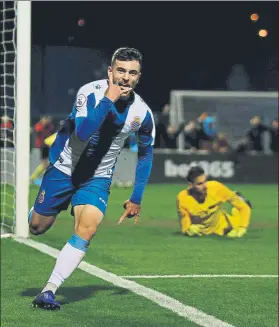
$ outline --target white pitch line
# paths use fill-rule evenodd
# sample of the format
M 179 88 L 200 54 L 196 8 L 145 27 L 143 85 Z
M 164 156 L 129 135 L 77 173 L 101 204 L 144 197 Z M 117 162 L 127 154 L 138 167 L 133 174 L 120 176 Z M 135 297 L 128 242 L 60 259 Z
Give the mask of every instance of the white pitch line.
M 143 297 L 148 299 L 162 307 L 170 310 L 180 316 L 203 327 L 235 327 L 232 325 L 220 320 L 213 316 L 207 314 L 193 307 L 185 305 L 177 300 L 157 291 L 139 284 L 133 281 L 128 280 L 83 261 L 79 266 L 80 269 L 90 274 L 113 284 L 119 287 L 127 289 Z M 21 239 L 17 238 L 16 241 L 31 247 L 52 257 L 57 258 L 59 251 L 45 244 L 28 239 Z
M 233 274 L 194 274 L 190 275 L 127 275 L 121 276 L 121 277 L 129 279 L 147 279 L 166 278 L 278 278 L 279 276 L 279 275 L 253 275 L 245 274 L 241 275 Z

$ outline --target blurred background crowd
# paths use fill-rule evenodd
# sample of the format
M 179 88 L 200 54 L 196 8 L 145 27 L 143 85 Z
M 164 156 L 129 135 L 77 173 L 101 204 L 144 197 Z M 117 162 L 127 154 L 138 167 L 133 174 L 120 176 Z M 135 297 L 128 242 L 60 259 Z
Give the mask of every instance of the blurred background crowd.
M 249 122 L 250 127 L 247 131 L 243 131 L 243 136 L 236 145 L 235 147 L 232 147 L 225 133 L 218 131 L 218 126 L 215 117 L 205 112 L 194 120 L 183 122 L 177 127 L 170 124 L 169 119 L 170 106 L 166 104 L 160 113 L 155 113 L 156 131 L 157 131 L 156 138 L 155 147 L 159 148 L 178 149 L 177 139 L 181 134 L 184 139 L 184 149 L 187 150 L 198 153 L 199 151 L 206 152 L 212 152 L 227 153 L 232 152 L 252 154 L 255 153 L 264 153 L 264 137 L 267 136 L 268 140 L 268 151 L 278 153 L 279 149 L 278 126 L 278 119 L 274 118 L 270 125 L 265 125 L 260 116 L 253 116 Z

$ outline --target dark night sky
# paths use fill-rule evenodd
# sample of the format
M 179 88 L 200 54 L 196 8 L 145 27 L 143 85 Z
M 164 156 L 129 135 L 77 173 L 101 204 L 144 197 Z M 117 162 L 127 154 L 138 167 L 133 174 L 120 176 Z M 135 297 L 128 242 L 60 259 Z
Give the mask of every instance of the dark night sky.
M 127 45 L 138 48 L 144 56 L 143 76 L 138 91 L 148 103 L 159 106 L 168 101 L 170 89 L 198 88 L 203 89 L 224 89 L 224 82 L 233 64 L 241 63 L 246 65 L 248 72 L 257 68 L 256 66 L 266 61 L 271 54 L 278 54 L 277 44 L 279 37 L 278 3 L 272 2 L 154 2 L 56 2 L 40 2 L 32 3 L 32 18 L 33 44 L 69 44 L 68 37 L 74 35 L 74 40 L 71 45 L 90 47 L 104 50 L 110 56 L 116 48 Z M 271 32 L 266 39 L 260 39 L 257 35 L 258 28 L 266 28 Z M 249 17 L 252 12 L 260 13 L 260 21 L 256 24 L 250 21 Z M 200 85 L 197 77 L 206 70 L 210 77 Z M 84 18 L 86 22 L 85 26 L 79 27 L 76 22 L 80 18 Z

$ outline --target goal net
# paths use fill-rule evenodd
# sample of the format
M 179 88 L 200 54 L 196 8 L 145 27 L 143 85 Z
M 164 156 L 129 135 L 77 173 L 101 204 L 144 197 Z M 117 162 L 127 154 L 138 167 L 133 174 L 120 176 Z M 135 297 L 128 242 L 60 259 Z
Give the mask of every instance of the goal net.
M 1 234 L 12 233 L 15 229 L 15 153 L 14 149 L 15 135 L 14 131 L 15 119 L 15 60 L 16 56 L 15 51 L 15 21 L 16 3 L 3 1 L 1 11 L 1 25 L 2 29 L 1 54 Z
M 194 91 L 172 90 L 170 97 L 170 124 L 177 126 L 184 121 L 186 123 L 192 120 L 196 120 L 202 113 L 206 112 L 215 118 L 217 130 L 225 134 L 230 144 L 234 147 L 237 142 L 244 137 L 250 126 L 249 124 L 250 120 L 253 116 L 258 115 L 263 118 L 264 123 L 269 124 L 272 120 L 278 116 L 278 92 L 255 92 L 221 91 Z M 184 138 L 182 134 L 179 137 L 179 150 L 184 149 Z
M 28 233 L 27 214 L 28 214 L 29 162 L 29 147 L 30 129 L 29 125 L 30 115 L 30 47 L 31 1 L 1 1 L 1 84 L 1 137 L 0 141 L 1 161 L 1 237 L 14 234 L 20 237 L 27 237 Z

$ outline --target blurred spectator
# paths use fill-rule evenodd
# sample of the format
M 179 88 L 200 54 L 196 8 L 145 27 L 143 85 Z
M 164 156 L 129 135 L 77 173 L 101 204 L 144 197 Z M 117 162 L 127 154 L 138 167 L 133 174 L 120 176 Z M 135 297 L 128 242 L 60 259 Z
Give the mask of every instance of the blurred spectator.
M 213 142 L 213 151 L 221 153 L 227 153 L 229 150 L 230 149 L 228 141 L 225 134 L 223 133 L 218 133 L 216 138 Z
M 248 154 L 249 148 L 250 147 L 249 140 L 247 136 L 246 136 L 241 139 L 240 139 L 238 143 L 236 144 L 235 149 L 232 149 L 231 153 L 230 153 L 228 158 L 233 161 L 237 166 L 240 162 L 240 156 Z
M 206 112 L 204 112 L 198 119 L 200 131 L 199 132 L 199 136 L 200 140 L 199 145 L 200 150 L 213 151 L 213 142 L 216 137 L 217 133 L 216 122 L 216 118 L 210 115 Z
M 217 134 L 216 127 L 216 121 L 214 117 L 209 115 L 208 115 L 204 118 L 200 118 L 198 119 L 202 122 L 203 128 L 204 133 L 211 139 L 213 139 L 216 135 Z M 204 113 L 203 115 L 205 115 Z
M 167 127 L 169 124 L 169 114 L 170 108 L 169 104 L 167 104 L 163 107 L 162 112 L 154 114 L 154 116 L 156 127 L 155 146 L 156 147 L 160 148 L 162 144 L 161 143 L 162 139 L 164 140 L 167 145 L 168 142 Z
M 44 145 L 44 141 L 48 136 L 52 135 L 55 131 L 55 127 L 53 123 L 52 122 L 52 118 L 49 116 L 44 116 L 35 124 L 34 129 L 35 135 L 36 133 L 35 144 L 36 148 L 40 148 Z
M 44 140 L 55 133 L 55 126 L 52 122 L 52 118 L 49 116 L 43 116 L 40 120 L 40 121 L 36 123 L 34 127 L 34 131 L 36 134 L 35 146 L 40 149 L 41 155 L 41 163 L 35 170 L 32 174 L 30 178 L 31 183 L 32 182 L 36 181 L 39 177 L 45 170 L 49 163 L 49 146 L 45 144 Z
M 165 104 L 161 113 L 160 122 L 164 124 L 166 126 L 170 125 L 169 124 L 169 120 L 170 108 L 169 104 Z
M 13 124 L 8 116 L 2 116 L 1 119 L 1 134 L 0 147 L 13 147 Z
M 247 154 L 247 151 L 248 153 L 250 147 L 249 146 L 249 140 L 247 136 L 246 136 L 241 139 L 240 139 L 235 148 L 234 153 L 239 154 Z
M 216 133 L 215 120 L 210 115 L 209 117 L 207 113 L 203 113 L 198 119 L 197 121 L 191 121 L 184 127 L 184 131 L 185 149 L 198 150 L 203 150 L 212 151 L 212 142 Z
M 200 149 L 200 142 L 201 138 L 200 133 L 201 129 L 199 128 L 198 127 L 196 122 L 194 121 L 189 121 L 189 122 L 184 128 L 184 135 L 185 149 L 190 149 L 193 151 Z
M 268 129 L 268 128 L 262 124 L 261 117 L 259 116 L 254 116 L 250 121 L 251 128 L 248 132 L 247 135 L 248 141 L 250 145 L 250 150 L 256 152 L 262 152 L 263 150 L 263 133 L 269 130 Z
M 246 154 L 251 151 L 252 152 L 262 152 L 264 147 L 263 146 L 263 134 L 267 131 L 270 135 L 270 151 L 279 153 L 278 125 L 278 119 L 274 119 L 272 123 L 271 127 L 266 126 L 261 122 L 261 118 L 258 116 L 254 116 L 250 121 L 251 128 L 243 139 L 240 140 L 235 149 L 233 153 L 240 154 Z
M 166 131 L 165 148 L 172 149 L 177 149 L 177 138 L 183 129 L 184 127 L 184 123 L 177 128 L 175 126 L 169 125 L 168 126 Z
M 270 150 L 275 153 L 279 153 L 279 140 L 278 129 L 279 131 L 278 119 L 274 119 L 272 123 L 272 125 L 268 130 L 270 134 Z

